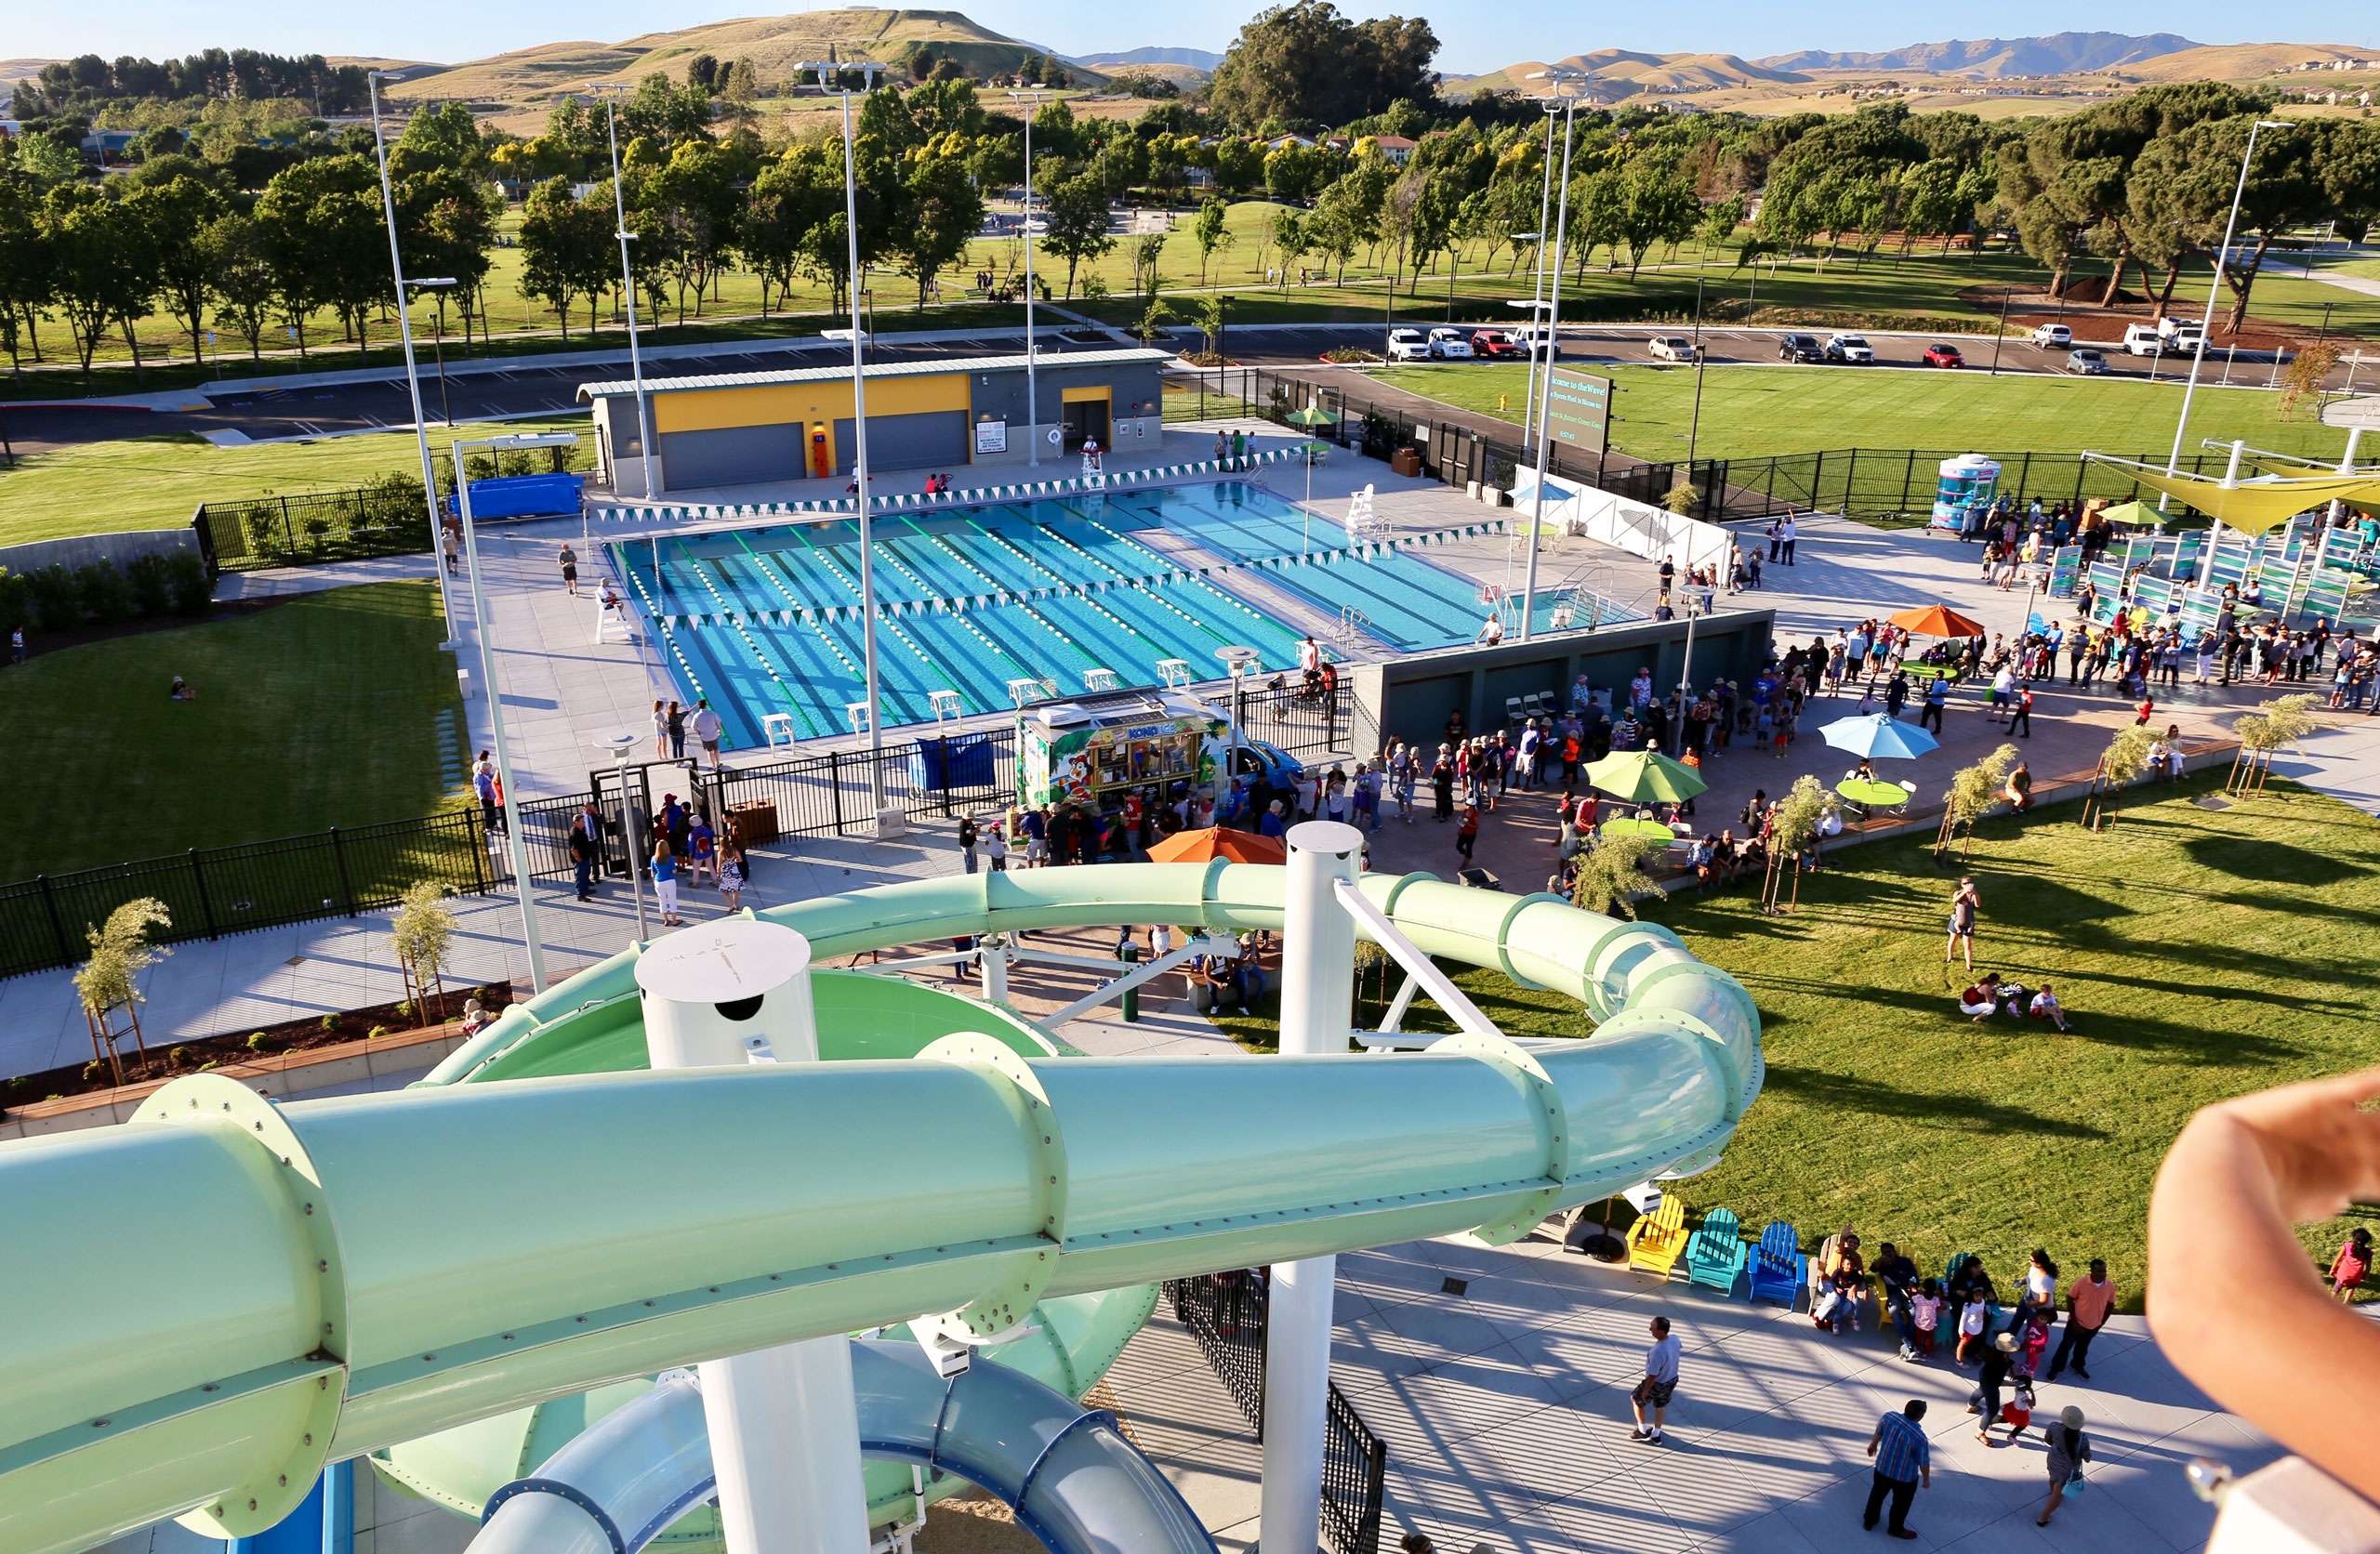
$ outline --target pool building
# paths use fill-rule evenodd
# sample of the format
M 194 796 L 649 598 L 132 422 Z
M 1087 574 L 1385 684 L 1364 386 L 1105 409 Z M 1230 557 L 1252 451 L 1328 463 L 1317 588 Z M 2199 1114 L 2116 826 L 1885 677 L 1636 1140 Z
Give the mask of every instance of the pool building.
M 955 470 L 976 465 L 1025 463 L 1035 435 L 1044 462 L 1066 456 L 1093 438 L 1102 449 L 1154 448 L 1161 435 L 1160 370 L 1170 353 L 1152 349 L 1127 348 L 1038 354 L 1034 360 L 1030 397 L 1025 355 L 869 362 L 865 371 L 870 471 Z M 576 397 L 592 408 L 602 480 L 619 495 L 692 491 L 848 476 L 855 466 L 856 416 L 852 370 L 841 365 L 646 379 L 643 385 L 658 454 L 657 485 L 647 487 L 636 385 L 628 380 L 582 384 Z M 1028 396 L 1039 416 L 1029 424 Z

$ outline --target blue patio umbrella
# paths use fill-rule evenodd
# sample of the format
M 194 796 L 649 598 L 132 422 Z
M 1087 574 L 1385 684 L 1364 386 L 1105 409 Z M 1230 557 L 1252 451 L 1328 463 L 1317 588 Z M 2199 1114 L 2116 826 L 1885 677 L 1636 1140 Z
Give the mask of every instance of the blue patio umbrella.
M 1868 758 L 1913 758 L 1938 748 L 1938 741 L 1922 729 L 1881 713 L 1869 716 L 1845 718 L 1824 726 L 1820 731 L 1826 744 Z

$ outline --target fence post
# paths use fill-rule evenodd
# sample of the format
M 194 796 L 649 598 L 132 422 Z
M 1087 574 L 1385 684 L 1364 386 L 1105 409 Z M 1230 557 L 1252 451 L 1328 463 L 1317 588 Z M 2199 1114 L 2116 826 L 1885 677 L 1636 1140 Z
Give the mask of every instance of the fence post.
M 187 851 L 207 938 L 213 940 L 219 937 L 198 849 L 190 848 Z
M 485 895 L 490 887 L 487 872 L 486 842 L 483 815 L 477 810 L 463 810 L 467 838 L 473 862 L 473 894 Z
M 346 915 L 351 916 L 357 915 L 357 904 L 343 849 L 339 828 L 334 825 L 327 832 Z
M 294 531 L 287 495 L 283 495 L 278 499 L 284 522 L 284 539 L 282 555 L 284 563 L 295 559 L 296 551 Z
M 58 965 L 72 965 L 75 958 L 74 947 L 68 937 L 56 899 L 54 884 L 46 874 L 36 876 L 34 883 L 38 886 L 57 949 Z
M 2087 461 L 2078 454 L 2075 458 L 2075 479 L 2073 494 L 2069 502 L 2073 507 L 2079 509 L 2082 499 L 2082 493 L 2087 468 Z
M 840 752 L 830 749 L 827 753 L 830 793 L 832 797 L 832 810 L 834 830 L 838 836 L 845 833 L 845 820 L 842 798 L 842 790 L 840 773 Z
M 2021 502 L 2030 488 L 2030 468 L 2031 456 L 2031 450 L 2027 450 L 2023 455 L 2017 484 L 2017 498 Z

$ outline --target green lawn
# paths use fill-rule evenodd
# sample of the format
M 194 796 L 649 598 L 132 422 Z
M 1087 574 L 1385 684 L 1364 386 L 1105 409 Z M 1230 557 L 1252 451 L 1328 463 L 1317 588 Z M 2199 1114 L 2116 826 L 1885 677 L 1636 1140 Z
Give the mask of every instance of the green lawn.
M 2068 452 L 2090 449 L 2132 455 L 2169 449 L 2182 393 L 2178 385 L 2016 375 L 1811 367 L 1730 366 L 1705 371 L 1697 455 L 1733 457 L 1852 447 Z M 1697 376 L 1691 369 L 1624 365 L 1579 369 L 1613 377 L 1617 386 L 1613 446 L 1645 458 L 1676 458 L 1686 454 Z M 2347 436 L 2313 419 L 2281 420 L 2278 396 L 2267 390 L 2201 388 L 2192 403 L 2191 453 L 2199 437 L 2244 438 L 2257 448 L 2337 458 Z M 1384 370 L 1382 381 L 1462 407 L 1521 421 L 1526 369 L 1518 364 L 1473 363 Z
M 1793 1220 L 1810 1244 L 1848 1222 L 1872 1245 L 1890 1238 L 1934 1273 L 1955 1249 L 1977 1250 L 2005 1290 L 2035 1245 L 2077 1272 L 2093 1255 L 2107 1258 L 2128 1309 L 2140 1309 L 2148 1194 L 2162 1154 L 2194 1108 L 2246 1091 L 2380 1062 L 2380 1023 L 2372 1021 L 2380 960 L 2380 822 L 2280 782 L 2268 797 L 2214 812 L 2188 801 L 2216 784 L 2203 776 L 2170 797 L 2137 793 L 2100 836 L 2080 829 L 2072 804 L 2046 809 L 2027 823 L 1987 821 L 1968 864 L 1984 895 L 1977 963 L 2031 986 L 2054 983 L 2077 1029 L 2063 1039 L 2007 1022 L 1977 1027 L 1954 1013 L 1958 980 L 1941 963 L 1941 922 L 1952 876 L 1914 838 L 1840 848 L 1828 873 L 1804 880 L 1797 911 L 1764 917 L 1745 889 L 1646 904 L 1645 911 L 1750 988 L 1762 1010 L 1767 1084 L 1719 1166 L 1683 1187 L 1692 1207 L 1732 1206 L 1752 1231 L 1773 1217 Z M 1519 990 L 1499 973 L 1468 971 L 1456 980 L 1510 1035 L 1585 1035 L 1586 1020 L 1569 1000 Z M 2336 1219 L 2303 1233 L 2326 1264 L 2349 1222 Z M 1418 1006 L 1408 1030 L 1451 1029 L 1435 1009 Z M 1233 1033 L 1250 1045 L 1270 1045 L 1270 1028 L 1243 1022 Z
M 18 468 L 0 473 L 0 546 L 94 533 L 186 526 L 201 501 L 347 488 L 392 471 L 419 475 L 416 440 L 409 429 L 223 449 L 184 434 L 126 439 L 20 455 Z M 505 431 L 571 430 L 591 436 L 591 421 L 583 414 L 502 423 Z M 432 451 L 442 451 L 453 438 L 485 435 L 486 426 L 431 429 Z
M 431 812 L 459 792 L 462 710 L 451 657 L 437 648 L 443 634 L 436 584 L 425 581 L 355 586 L 304 597 L 245 618 L 151 631 L 37 655 L 20 667 L 0 669 L 0 690 L 15 730 L 16 788 L 29 807 L 24 822 L 0 833 L 0 880 Z M 196 702 L 174 704 L 165 693 L 177 673 L 199 691 Z

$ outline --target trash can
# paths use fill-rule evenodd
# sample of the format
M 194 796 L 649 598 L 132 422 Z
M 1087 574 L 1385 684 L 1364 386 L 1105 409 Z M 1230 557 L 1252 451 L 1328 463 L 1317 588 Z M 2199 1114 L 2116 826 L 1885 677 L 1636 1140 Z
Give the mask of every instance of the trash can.
M 1121 1017 L 1126 1023 L 1138 1021 L 1138 987 L 1125 989 L 1120 998 Z M 1128 969 L 1138 962 L 1140 955 L 1139 945 L 1129 942 L 1119 946 L 1118 956 Z

